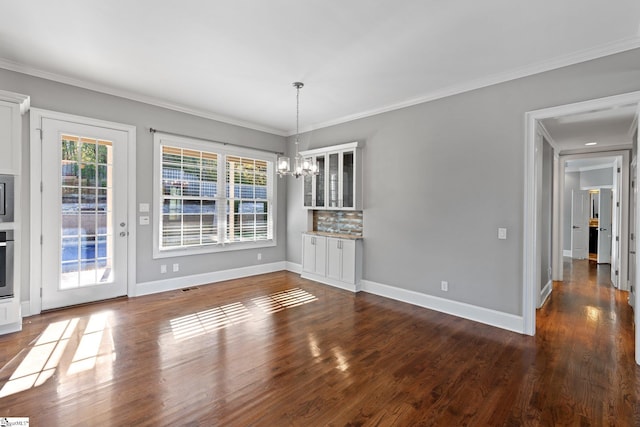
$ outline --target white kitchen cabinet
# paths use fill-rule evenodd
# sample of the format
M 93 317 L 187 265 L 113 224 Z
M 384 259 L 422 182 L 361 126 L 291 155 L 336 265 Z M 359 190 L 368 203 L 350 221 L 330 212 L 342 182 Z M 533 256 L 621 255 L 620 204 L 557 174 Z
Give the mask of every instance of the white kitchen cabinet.
M 331 279 L 339 280 L 343 282 L 355 284 L 356 272 L 356 240 L 351 240 L 335 238 L 327 238 L 327 277 Z
M 22 327 L 21 278 L 20 274 L 21 270 L 20 229 L 21 216 L 20 212 L 21 192 L 21 175 L 22 127 L 22 117 L 29 109 L 30 100 L 28 96 L 0 90 L 0 175 L 13 175 L 14 189 L 14 214 L 13 221 L 0 223 L 0 230 L 13 230 L 15 242 L 13 250 L 13 257 L 8 257 L 7 262 L 12 262 L 11 268 L 12 274 L 8 273 L 9 268 L 5 268 L 6 280 L 13 282 L 13 296 L 0 299 L 0 334 L 10 333 L 20 331 Z
M 302 268 L 303 272 L 307 272 L 312 274 L 324 276 L 326 273 L 326 258 L 327 254 L 326 249 L 326 237 L 313 235 L 303 234 L 303 258 Z
M 29 97 L 22 95 L 0 90 L 0 154 L 0 174 L 20 175 L 21 163 L 21 142 L 22 116 L 29 107 Z
M 361 148 L 358 142 L 344 144 L 300 152 L 303 157 L 316 161 L 319 171 L 318 175 L 305 178 L 303 186 L 303 204 L 305 208 L 338 210 L 362 210 L 362 193 Z
M 362 240 L 345 238 L 320 236 L 313 234 L 303 234 L 302 277 L 355 292 L 359 291 L 362 272 Z

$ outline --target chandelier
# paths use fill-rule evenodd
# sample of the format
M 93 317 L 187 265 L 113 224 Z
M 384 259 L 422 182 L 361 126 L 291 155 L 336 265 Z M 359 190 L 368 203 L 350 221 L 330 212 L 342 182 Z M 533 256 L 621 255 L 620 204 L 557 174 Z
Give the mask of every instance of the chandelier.
M 312 159 L 305 159 L 299 152 L 299 99 L 300 89 L 305 85 L 301 82 L 294 82 L 293 85 L 297 90 L 296 99 L 296 123 L 295 146 L 295 153 L 293 170 L 291 170 L 290 158 L 285 156 L 279 156 L 278 161 L 277 172 L 280 177 L 290 175 L 296 178 L 303 176 L 310 176 L 318 174 L 318 167 Z

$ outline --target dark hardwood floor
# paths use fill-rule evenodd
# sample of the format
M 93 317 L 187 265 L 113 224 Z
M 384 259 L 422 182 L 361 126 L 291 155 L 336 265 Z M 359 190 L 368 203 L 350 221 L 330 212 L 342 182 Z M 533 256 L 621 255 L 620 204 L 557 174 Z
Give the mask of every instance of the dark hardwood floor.
M 532 338 L 364 293 L 356 295 L 302 279 L 291 273 L 281 272 L 179 291 L 78 307 L 27 318 L 22 332 L 0 337 L 0 416 L 29 416 L 32 426 L 218 425 L 231 426 L 306 426 L 329 425 L 341 426 L 582 425 L 640 426 L 640 370 L 634 363 L 632 312 L 626 301 L 627 294 L 613 290 L 608 279 L 608 267 L 578 260 L 565 266 L 570 279 L 556 284 L 552 297 L 538 313 L 538 334 Z

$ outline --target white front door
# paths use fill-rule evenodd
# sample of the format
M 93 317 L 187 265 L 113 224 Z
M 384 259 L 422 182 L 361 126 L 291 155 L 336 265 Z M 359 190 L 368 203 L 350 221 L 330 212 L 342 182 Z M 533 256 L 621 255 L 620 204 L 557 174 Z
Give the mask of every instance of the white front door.
M 576 259 L 586 259 L 588 255 L 588 234 L 589 230 L 588 226 L 589 208 L 589 191 L 575 190 L 572 193 L 572 248 L 572 257 Z
M 599 191 L 599 218 L 597 258 L 597 263 L 611 263 L 612 231 L 612 190 L 601 188 Z
M 43 118 L 42 123 L 42 300 L 42 309 L 56 308 L 127 295 L 127 133 L 123 131 L 67 121 Z

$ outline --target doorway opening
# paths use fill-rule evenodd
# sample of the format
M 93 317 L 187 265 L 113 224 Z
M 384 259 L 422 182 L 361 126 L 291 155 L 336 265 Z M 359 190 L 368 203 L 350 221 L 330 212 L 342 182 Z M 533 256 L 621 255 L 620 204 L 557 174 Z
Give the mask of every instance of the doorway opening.
M 565 230 L 562 223 L 564 178 L 567 156 L 588 159 L 614 156 L 619 159 L 615 171 L 619 170 L 617 198 L 613 201 L 618 209 L 613 215 L 618 216 L 618 230 L 612 230 L 616 244 L 611 248 L 612 263 L 618 263 L 618 289 L 630 289 L 629 272 L 629 202 L 631 150 L 637 142 L 638 106 L 640 102 L 640 91 L 626 94 L 539 110 L 526 113 L 525 164 L 525 219 L 523 289 L 523 312 L 524 334 L 536 335 L 535 315 L 541 296 L 541 285 L 544 281 L 546 272 L 554 280 L 562 280 Z M 623 122 L 627 124 L 625 137 L 616 141 L 605 141 L 602 132 L 610 130 L 604 123 L 620 127 Z M 547 184 L 552 197 L 551 206 L 548 211 L 543 210 L 545 193 L 542 189 L 546 166 L 552 176 L 551 184 Z M 575 138 L 560 142 L 566 136 L 562 132 L 575 131 L 579 126 L 593 135 L 591 139 Z M 544 251 L 548 244 L 550 255 L 551 270 L 542 271 Z M 543 158 L 545 141 L 552 147 L 552 166 L 549 168 L 549 154 L 546 163 Z M 549 212 L 550 224 L 543 222 L 545 212 Z M 640 325 L 636 315 L 636 334 L 640 335 Z M 638 350 L 640 339 L 636 335 L 636 346 Z M 636 352 L 637 362 L 640 362 L 640 351 Z M 586 143 L 599 142 L 596 147 Z M 635 254 L 631 254 L 635 263 Z

